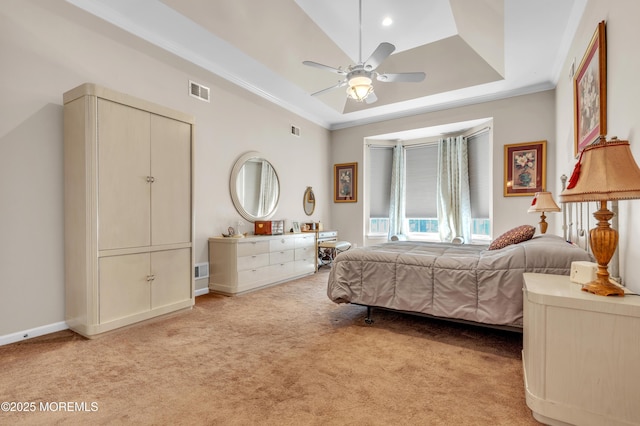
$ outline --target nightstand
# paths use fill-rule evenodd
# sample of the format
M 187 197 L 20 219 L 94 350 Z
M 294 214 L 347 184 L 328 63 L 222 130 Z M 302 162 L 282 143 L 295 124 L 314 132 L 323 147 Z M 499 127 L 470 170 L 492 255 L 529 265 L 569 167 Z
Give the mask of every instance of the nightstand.
M 523 363 L 526 397 L 526 402 L 536 419 L 546 424 L 555 425 L 575 424 L 580 425 L 640 425 L 640 311 L 640 297 L 633 295 L 622 297 L 608 297 L 594 295 L 581 290 L 581 285 L 571 282 L 568 276 L 524 273 Z

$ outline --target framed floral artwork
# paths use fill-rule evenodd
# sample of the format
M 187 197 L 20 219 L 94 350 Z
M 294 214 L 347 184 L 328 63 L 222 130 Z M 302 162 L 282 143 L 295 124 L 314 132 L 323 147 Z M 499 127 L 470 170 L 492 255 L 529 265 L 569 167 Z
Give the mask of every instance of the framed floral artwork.
M 605 21 L 598 23 L 597 29 L 593 36 L 581 62 L 574 76 L 574 112 L 575 132 L 574 152 L 576 156 L 588 145 L 598 139 L 600 135 L 606 135 L 607 130 L 606 115 L 606 50 Z
M 537 192 L 543 191 L 546 186 L 546 145 L 547 141 L 538 141 L 534 142 L 530 142 L 506 145 L 504 147 L 504 196 L 522 196 L 533 195 Z
M 343 163 L 334 165 L 334 202 L 357 202 L 357 163 Z

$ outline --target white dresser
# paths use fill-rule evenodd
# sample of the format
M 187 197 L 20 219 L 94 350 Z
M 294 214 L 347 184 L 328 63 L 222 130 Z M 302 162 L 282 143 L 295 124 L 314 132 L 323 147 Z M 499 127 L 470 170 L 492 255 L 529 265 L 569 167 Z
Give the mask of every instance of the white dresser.
M 253 236 L 242 238 L 236 238 L 214 237 L 209 239 L 209 260 L 210 266 L 209 289 L 213 292 L 229 295 L 235 295 L 307 275 L 315 272 L 316 240 L 315 233 L 291 234 L 268 236 Z
M 640 367 L 640 296 L 611 297 L 599 296 L 581 291 L 581 285 L 572 283 L 567 276 L 525 273 L 523 340 L 523 361 L 525 380 L 526 402 L 536 419 L 548 425 L 640 425 Z

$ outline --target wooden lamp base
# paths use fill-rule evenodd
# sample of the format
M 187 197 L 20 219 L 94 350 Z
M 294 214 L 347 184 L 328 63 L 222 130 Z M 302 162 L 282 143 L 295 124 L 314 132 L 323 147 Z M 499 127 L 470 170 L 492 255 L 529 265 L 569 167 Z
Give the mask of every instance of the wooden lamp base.
M 582 290 L 598 295 L 603 296 L 624 296 L 624 290 L 620 287 L 614 284 L 609 281 L 601 281 L 597 279 L 582 286 Z
M 608 264 L 616 249 L 618 242 L 618 232 L 614 229 L 610 227 L 609 220 L 615 215 L 611 211 L 607 209 L 606 201 L 601 201 L 600 209 L 593 214 L 598 221 L 596 228 L 590 230 L 590 246 L 598 264 L 597 279 L 582 286 L 582 290 L 595 294 L 605 296 L 624 296 L 624 290 L 609 281 Z
M 548 227 L 548 223 L 545 221 L 546 217 L 544 213 L 545 212 L 542 212 L 541 217 L 541 221 L 539 222 L 541 233 L 541 234 L 545 234 L 547 230 Z

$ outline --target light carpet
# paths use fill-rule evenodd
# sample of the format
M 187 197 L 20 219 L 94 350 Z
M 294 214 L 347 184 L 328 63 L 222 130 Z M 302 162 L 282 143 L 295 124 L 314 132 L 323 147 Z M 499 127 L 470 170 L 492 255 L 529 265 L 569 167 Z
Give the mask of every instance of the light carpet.
M 28 403 L 37 409 L 27 412 L 0 412 L 0 424 L 132 424 L 255 425 L 537 425 L 525 403 L 521 361 L 522 334 L 378 310 L 374 310 L 374 325 L 365 325 L 366 307 L 334 304 L 326 297 L 327 268 L 312 276 L 235 297 L 226 297 L 212 294 L 198 297 L 194 309 L 122 329 L 89 341 L 68 330 L 0 347 L 1 401 Z

